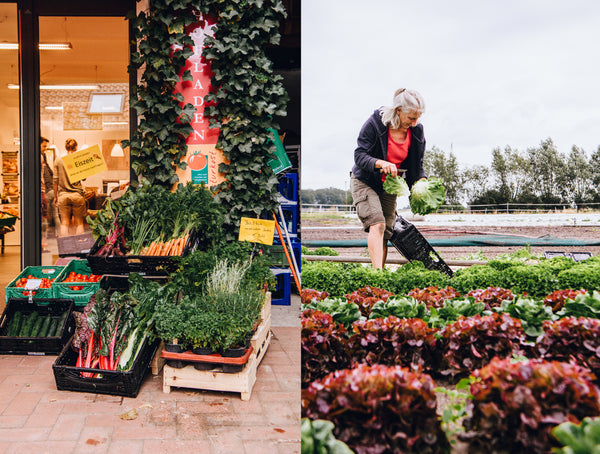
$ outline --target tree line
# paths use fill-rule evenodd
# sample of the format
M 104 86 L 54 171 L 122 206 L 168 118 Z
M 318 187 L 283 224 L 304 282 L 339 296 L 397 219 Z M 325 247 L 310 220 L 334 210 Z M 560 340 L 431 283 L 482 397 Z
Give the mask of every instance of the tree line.
M 502 149 L 498 147 L 492 151 L 492 160 L 490 165 L 461 166 L 453 152 L 447 153 L 434 146 L 431 150 L 426 151 L 424 164 L 426 172 L 429 176 L 438 176 L 443 180 L 446 191 L 445 205 L 492 205 L 505 204 L 566 205 L 570 206 L 600 203 L 600 147 L 589 156 L 582 148 L 573 145 L 569 153 L 559 152 L 552 140 L 549 138 L 542 141 L 539 146 L 522 151 L 506 146 Z M 301 203 L 338 204 L 350 204 L 352 199 L 350 192 L 334 188 L 301 191 Z

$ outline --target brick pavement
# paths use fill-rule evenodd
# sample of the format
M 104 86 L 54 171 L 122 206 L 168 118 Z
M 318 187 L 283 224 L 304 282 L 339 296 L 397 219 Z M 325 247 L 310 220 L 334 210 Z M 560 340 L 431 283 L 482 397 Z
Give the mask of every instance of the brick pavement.
M 257 372 L 257 378 L 249 401 L 241 401 L 239 393 L 214 392 L 173 387 L 170 394 L 162 393 L 162 374 L 156 375 L 148 374 L 137 397 L 130 398 L 79 392 L 57 391 L 52 368 L 56 356 L 24 356 L 0 355 L 0 454 L 53 453 L 112 453 L 145 454 L 162 453 L 251 454 L 256 453 L 289 454 L 300 453 L 300 325 L 296 310 L 299 304 L 297 297 L 291 307 L 273 307 L 275 316 L 271 330 L 273 335 L 270 345 Z M 135 409 L 138 417 L 132 420 L 122 420 L 119 416 Z

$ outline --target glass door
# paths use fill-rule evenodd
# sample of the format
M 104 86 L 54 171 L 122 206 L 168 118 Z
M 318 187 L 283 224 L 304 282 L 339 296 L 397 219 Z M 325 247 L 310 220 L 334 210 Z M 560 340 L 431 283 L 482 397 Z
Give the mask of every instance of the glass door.
M 12 3 L 0 3 L 0 61 L 0 142 L 0 297 L 0 309 L 4 308 L 4 289 L 20 271 L 21 259 L 20 236 L 21 227 L 20 204 L 20 145 L 19 91 L 9 89 L 9 84 L 19 81 L 19 69 L 17 3 Z
M 80 252 L 83 245 L 93 242 L 89 222 L 112 194 L 127 187 L 130 174 L 129 150 L 121 148 L 121 141 L 129 138 L 129 76 L 127 69 L 129 58 L 129 25 L 122 17 L 56 16 L 39 16 L 39 78 L 40 146 L 42 192 L 41 243 L 43 265 L 55 263 L 59 255 Z

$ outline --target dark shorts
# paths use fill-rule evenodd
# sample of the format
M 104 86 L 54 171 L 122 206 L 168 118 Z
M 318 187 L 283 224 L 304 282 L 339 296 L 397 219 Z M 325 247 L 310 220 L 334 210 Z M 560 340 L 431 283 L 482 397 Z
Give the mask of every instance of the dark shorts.
M 392 236 L 387 230 L 393 230 L 394 222 L 396 218 L 396 196 L 385 192 L 379 195 L 368 185 L 352 176 L 350 184 L 353 200 L 353 205 L 356 209 L 357 214 L 364 227 L 365 232 L 369 231 L 370 226 L 381 223 L 385 223 L 387 228 L 384 236 L 387 240 Z

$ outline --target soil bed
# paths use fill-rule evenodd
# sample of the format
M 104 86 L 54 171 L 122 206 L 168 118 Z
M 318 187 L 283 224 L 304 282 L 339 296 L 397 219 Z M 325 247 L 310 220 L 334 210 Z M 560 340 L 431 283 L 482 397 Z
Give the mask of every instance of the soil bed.
M 534 238 L 549 236 L 557 238 L 566 238 L 600 240 L 600 226 L 586 225 L 478 225 L 450 225 L 440 222 L 433 223 L 414 222 L 415 226 L 427 240 L 475 235 L 496 234 L 505 235 L 513 235 Z M 360 222 L 355 219 L 342 219 L 334 218 L 330 220 L 326 218 L 312 219 L 305 217 L 302 221 L 302 241 L 319 240 L 335 240 L 366 239 L 367 235 L 362 229 Z M 511 253 L 524 247 L 519 246 L 485 247 L 459 246 L 450 247 L 436 247 L 436 251 L 445 259 L 465 259 L 480 253 L 489 259 L 501 254 Z M 546 251 L 581 252 L 590 252 L 594 255 L 600 255 L 600 246 L 565 246 L 551 247 L 531 247 L 531 252 L 535 254 L 542 254 Z M 358 247 L 351 248 L 335 248 L 342 255 L 363 255 L 368 256 L 366 248 Z M 390 248 L 390 257 L 402 257 L 398 252 Z M 514 223 L 518 223 L 517 217 Z

